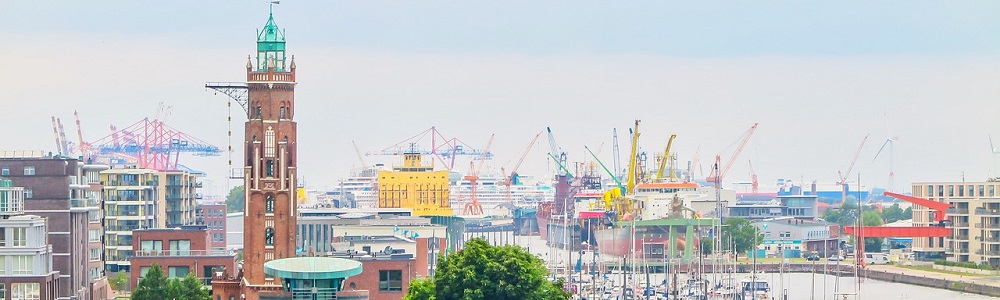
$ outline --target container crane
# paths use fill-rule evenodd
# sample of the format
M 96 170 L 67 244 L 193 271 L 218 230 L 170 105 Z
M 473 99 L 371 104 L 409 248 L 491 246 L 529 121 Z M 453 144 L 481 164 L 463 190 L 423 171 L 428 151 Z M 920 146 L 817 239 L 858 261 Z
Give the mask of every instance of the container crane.
M 512 204 L 511 193 L 511 186 L 514 182 L 517 174 L 517 171 L 525 158 L 539 137 L 543 133 L 539 131 L 533 138 L 521 154 L 517 162 L 513 167 L 509 174 L 506 171 L 502 166 L 501 171 L 506 176 L 503 183 L 505 187 L 505 200 L 507 204 Z
M 493 141 L 495 135 L 491 135 L 484 152 L 475 160 L 470 162 L 470 169 L 469 174 L 464 179 L 469 181 L 470 185 L 470 199 L 465 205 L 463 211 L 465 215 L 482 215 L 483 213 L 482 205 L 478 202 L 477 193 L 478 177 L 482 167 L 483 163 L 487 156 L 492 145 Z
M 713 168 L 712 173 L 706 180 L 707 181 L 721 187 L 721 182 L 725 177 L 725 176 L 753 134 L 759 123 L 754 123 L 744 135 L 733 154 L 727 161 L 724 167 L 720 169 L 721 155 L 716 155 L 716 164 Z
M 664 171 L 667 167 L 668 161 L 671 157 L 671 153 L 670 151 L 673 140 L 678 136 L 675 134 L 673 134 L 669 137 L 668 142 L 658 168 L 656 178 L 658 180 L 664 180 Z M 676 180 L 676 175 L 672 170 L 671 172 L 669 180 L 673 181 Z
M 51 119 L 54 136 L 56 145 L 56 153 L 61 155 L 62 151 L 62 144 L 59 138 L 58 128 L 57 124 L 56 119 L 53 115 Z
M 855 153 L 848 167 L 845 172 L 837 172 L 841 180 L 836 183 L 841 186 L 842 192 L 842 200 L 840 204 L 842 207 L 846 203 L 848 188 L 847 181 L 848 177 L 854 166 L 870 134 L 864 137 L 861 143 Z

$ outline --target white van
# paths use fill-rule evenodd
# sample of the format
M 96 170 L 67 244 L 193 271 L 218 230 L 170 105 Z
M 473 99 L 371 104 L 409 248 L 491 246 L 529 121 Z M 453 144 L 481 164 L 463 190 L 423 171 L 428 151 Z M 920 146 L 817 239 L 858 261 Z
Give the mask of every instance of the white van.
M 868 265 L 889 264 L 890 262 L 889 257 L 888 259 L 888 254 L 882 253 L 865 253 L 864 260 L 865 264 Z

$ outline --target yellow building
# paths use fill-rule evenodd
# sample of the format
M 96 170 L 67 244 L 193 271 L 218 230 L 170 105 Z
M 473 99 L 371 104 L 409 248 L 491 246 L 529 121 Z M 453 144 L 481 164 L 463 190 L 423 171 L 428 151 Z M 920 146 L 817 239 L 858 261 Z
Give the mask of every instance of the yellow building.
M 952 205 L 946 212 L 947 220 L 951 222 L 946 227 L 952 230 L 952 236 L 940 238 L 914 238 L 912 249 L 917 257 L 934 255 L 928 258 L 944 258 L 952 261 L 981 263 L 986 262 L 994 266 L 1000 266 L 1000 182 L 990 181 L 988 182 L 928 182 L 912 184 L 913 196 L 948 203 Z M 913 210 L 913 226 L 932 226 L 939 225 L 934 220 L 933 212 L 927 208 L 914 205 Z
M 449 193 L 450 189 L 449 175 L 447 171 L 434 171 L 433 166 L 423 166 L 420 153 L 405 153 L 403 166 L 394 167 L 392 171 L 379 171 L 378 178 L 379 198 L 378 203 L 380 208 L 412 208 L 414 216 L 452 216 L 454 213 L 450 205 Z

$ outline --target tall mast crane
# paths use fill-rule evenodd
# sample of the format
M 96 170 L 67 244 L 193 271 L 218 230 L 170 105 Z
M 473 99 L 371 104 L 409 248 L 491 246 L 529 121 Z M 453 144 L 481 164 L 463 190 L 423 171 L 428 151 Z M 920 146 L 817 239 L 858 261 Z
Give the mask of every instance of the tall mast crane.
M 85 161 L 90 159 L 93 155 L 93 148 L 90 143 L 86 142 L 83 137 L 81 124 L 78 113 L 77 111 L 74 111 L 74 115 L 77 129 L 78 141 L 79 141 L 78 148 L 80 153 L 83 157 Z
M 67 139 L 65 133 L 64 128 L 59 117 L 56 120 L 58 125 L 59 137 L 61 141 L 62 145 L 61 144 L 63 155 L 69 156 L 73 155 L 70 143 Z
M 54 136 L 56 145 L 56 154 L 62 154 L 62 144 L 60 141 L 58 131 L 58 127 L 56 122 L 56 118 L 52 115 L 51 119 Z
M 846 201 L 847 194 L 848 190 L 847 180 L 868 138 L 870 134 L 867 134 L 863 139 L 856 151 L 846 171 L 844 172 L 838 171 L 838 173 L 840 180 L 837 184 L 841 186 L 842 192 L 842 200 L 840 204 L 842 206 Z
M 557 169 L 557 175 L 567 175 L 571 172 L 565 167 L 567 157 L 565 152 L 560 152 L 558 147 L 553 133 L 550 127 L 547 127 L 548 137 L 550 149 L 550 155 L 552 159 L 556 161 Z
M 626 183 L 626 187 L 625 194 L 630 195 L 634 194 L 634 190 L 637 184 L 637 160 L 638 142 L 640 134 L 639 130 L 639 126 L 640 120 L 636 119 L 634 124 L 634 128 L 632 131 L 632 135 L 631 150 L 629 158 L 628 173 Z
M 479 174 L 483 165 L 483 162 L 486 158 L 492 145 L 495 134 L 490 136 L 485 152 L 477 159 L 470 162 L 470 169 L 469 174 L 464 178 L 470 182 L 470 198 L 464 207 L 464 215 L 482 215 L 483 211 L 482 207 L 477 198 L 477 189 Z
M 616 181 L 621 179 L 620 153 L 618 139 L 617 130 L 615 127 L 613 130 L 613 160 L 614 173 L 609 175 L 617 179 Z
M 708 177 L 706 180 L 717 185 L 721 186 L 721 181 L 725 176 L 753 134 L 759 123 L 754 123 L 744 135 L 738 146 L 732 155 L 727 161 L 724 167 L 720 167 L 721 159 L 721 155 L 716 155 L 716 166 L 713 167 L 712 176 Z
M 363 158 L 363 156 L 356 143 L 357 142 L 352 141 L 353 146 L 356 154 L 358 158 L 362 165 L 362 168 L 367 168 L 368 165 L 367 164 Z
M 673 141 L 677 136 L 676 134 L 672 134 L 669 139 L 662 158 L 660 162 L 656 177 L 657 180 L 664 180 L 664 171 L 666 168 L 671 156 L 671 152 L 670 151 Z M 675 179 L 674 176 L 675 176 L 673 172 L 671 172 L 671 180 Z
M 755 172 L 752 163 L 752 161 L 748 160 L 749 165 L 750 169 L 752 193 L 755 195 L 758 194 L 758 187 L 759 187 L 757 174 Z
M 521 154 L 517 162 L 513 167 L 509 174 L 502 168 L 502 173 L 504 173 L 505 177 L 503 184 L 504 184 L 506 190 L 506 194 L 505 199 L 507 204 L 512 204 L 511 193 L 511 186 L 514 182 L 515 176 L 517 175 L 517 171 L 525 158 L 539 137 L 543 133 L 539 131 L 533 138 Z

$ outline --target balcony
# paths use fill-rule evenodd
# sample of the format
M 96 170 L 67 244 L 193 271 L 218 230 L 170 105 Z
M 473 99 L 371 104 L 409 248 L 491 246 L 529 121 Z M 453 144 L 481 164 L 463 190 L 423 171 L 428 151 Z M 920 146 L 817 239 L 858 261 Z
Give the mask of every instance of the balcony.
M 965 215 L 969 214 L 969 210 L 967 209 L 949 208 L 946 210 L 946 214 L 949 215 Z
M 969 227 L 969 223 L 967 222 L 953 222 L 952 227 L 955 228 L 965 228 Z
M 71 208 L 72 207 L 97 207 L 99 206 L 99 202 L 95 199 L 70 199 Z
M 961 247 L 955 249 L 955 253 L 962 254 L 969 254 L 970 252 L 968 247 Z
M 952 240 L 961 241 L 967 241 L 969 240 L 969 236 L 967 235 L 956 235 L 951 238 Z
M 135 252 L 133 256 L 136 257 L 166 257 L 189 256 L 229 256 L 231 255 L 229 251 L 225 249 L 212 249 L 210 250 L 140 250 Z
M 977 215 L 985 215 L 996 216 L 1000 216 L 1000 209 L 993 209 L 977 208 L 975 212 L 976 212 Z

